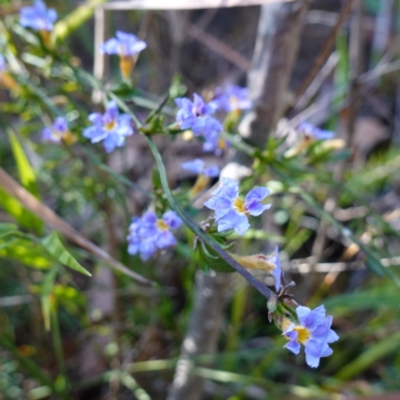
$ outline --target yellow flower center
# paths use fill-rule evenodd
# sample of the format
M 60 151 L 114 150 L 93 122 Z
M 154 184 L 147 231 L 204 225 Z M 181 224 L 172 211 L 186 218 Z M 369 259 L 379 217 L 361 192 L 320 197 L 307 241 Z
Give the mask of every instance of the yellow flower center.
M 113 120 L 109 122 L 104 124 L 105 129 L 110 131 L 114 129 L 116 124 L 116 122 L 117 121 Z
M 52 133 L 53 138 L 56 139 L 60 139 L 64 136 L 64 132 L 63 132 L 57 130 L 53 130 Z
M 233 206 L 234 208 L 237 212 L 246 214 L 247 212 L 246 207 L 245 209 L 244 201 L 238 197 L 233 201 Z
M 298 339 L 297 337 L 298 342 L 304 345 L 307 342 L 311 335 L 309 330 L 306 328 L 302 326 L 299 325 L 294 328 L 295 329 L 293 330 L 298 332 Z
M 218 146 L 221 150 L 225 150 L 227 148 L 226 141 L 224 139 L 220 138 L 218 141 Z
M 158 229 L 162 231 L 167 231 L 169 228 L 167 224 L 166 224 L 164 220 L 160 219 L 158 219 L 156 223 Z
M 230 99 L 230 104 L 233 110 L 236 110 L 238 107 L 239 102 L 237 96 L 233 95 L 231 95 L 229 101 Z

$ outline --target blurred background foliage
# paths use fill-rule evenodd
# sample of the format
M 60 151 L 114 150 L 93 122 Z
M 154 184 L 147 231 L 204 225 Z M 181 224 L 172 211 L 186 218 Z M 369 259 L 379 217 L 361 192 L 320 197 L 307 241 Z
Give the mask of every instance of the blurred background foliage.
M 0 174 L 0 399 L 164 399 L 172 379 L 194 301 L 195 276 L 198 266 L 192 251 L 193 233 L 183 230 L 178 247 L 146 263 L 127 254 L 126 236 L 132 215 L 139 215 L 146 209 L 153 186 L 152 174 L 155 164 L 143 136 L 132 135 L 123 149 L 108 155 L 81 137 L 89 113 L 102 107 L 92 102 L 92 90 L 103 86 L 84 73 L 93 69 L 94 39 L 93 9 L 89 7 L 102 1 L 87 1 L 81 8 L 75 1 L 48 2 L 47 6 L 56 8 L 60 19 L 55 30 L 59 42 L 53 53 L 46 50 L 36 34 L 18 25 L 20 1 L 0 0 L 0 48 L 13 68 L 16 85 L 12 90 L 0 89 L 0 165 L 44 207 L 49 207 L 71 227 L 133 271 L 159 284 L 155 287 L 141 285 L 122 272 L 110 272 L 110 265 L 87 247 L 80 246 L 64 232 L 10 194 Z M 193 374 L 204 377 L 204 399 L 400 399 L 400 292 L 398 284 L 400 216 L 399 212 L 400 118 L 399 53 L 400 1 L 364 0 L 362 18 L 361 70 L 356 82 L 360 99 L 350 148 L 331 151 L 318 144 L 293 158 L 284 158 L 285 142 L 272 136 L 262 158 L 253 164 L 254 175 L 244 181 L 244 188 L 252 187 L 257 179 L 268 182 L 273 195 L 273 207 L 235 248 L 238 254 L 252 254 L 264 248 L 264 242 L 280 242 L 286 275 L 296 282 L 295 299 L 311 307 L 324 303 L 341 340 L 333 345 L 334 353 L 315 371 L 306 366 L 302 356 L 295 357 L 282 347 L 285 342 L 277 328 L 269 322 L 264 298 L 240 278 L 234 283 L 232 299 L 223 317 L 223 328 L 217 353 L 194 357 Z M 195 25 L 219 41 L 198 40 L 189 28 L 187 35 L 169 12 L 157 11 L 110 12 L 108 31 L 139 32 L 149 45 L 135 67 L 133 86 L 121 85 L 116 58 L 110 60 L 110 73 L 105 77 L 106 89 L 125 100 L 143 120 L 169 89 L 173 97 L 196 91 L 206 92 L 229 81 L 246 85 L 246 71 L 226 56 L 226 47 L 248 61 L 252 57 L 260 7 L 252 7 L 178 12 L 178 17 L 190 26 Z M 315 92 L 304 100 L 301 107 L 288 107 L 288 120 L 311 108 L 318 107 L 309 120 L 337 132 L 337 138 L 343 138 L 353 109 L 348 96 L 355 84 L 351 71 L 350 35 L 353 16 L 348 17 L 337 36 L 333 52 L 336 59 Z M 314 0 L 307 15 L 288 97 L 293 98 L 332 31 L 345 0 Z M 200 144 L 162 135 L 155 138 L 168 172 L 168 180 L 178 199 L 195 181 L 181 170 L 180 163 L 203 155 Z M 54 145 L 41 142 L 40 133 L 61 112 L 67 119 L 77 142 L 71 145 Z M 186 204 L 187 211 L 198 221 L 207 214 Z M 174 103 L 170 100 L 164 109 L 167 120 L 173 121 Z M 223 166 L 230 157 L 229 152 L 220 159 L 208 154 L 207 159 Z M 338 202 L 332 213 L 323 208 L 330 195 Z M 322 234 L 324 242 L 320 254 L 315 255 L 315 245 Z M 334 173 L 339 164 L 345 165 L 339 181 Z M 330 223 L 321 233 L 322 219 L 327 217 Z M 90 274 L 100 276 L 94 285 Z

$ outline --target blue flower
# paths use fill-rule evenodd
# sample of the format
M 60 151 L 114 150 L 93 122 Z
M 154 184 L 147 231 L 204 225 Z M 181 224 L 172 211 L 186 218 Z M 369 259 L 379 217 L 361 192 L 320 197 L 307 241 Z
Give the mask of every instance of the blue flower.
M 277 293 L 281 287 L 281 282 L 283 274 L 283 272 L 281 268 L 281 263 L 279 257 L 279 247 L 277 246 L 276 245 L 275 250 L 273 256 L 268 258 L 268 262 L 269 261 L 273 263 L 275 267 L 272 271 L 271 273 L 275 280 L 275 287 Z
M 195 160 L 187 162 L 181 164 L 184 169 L 188 170 L 197 174 L 200 174 L 209 177 L 216 177 L 219 175 L 220 171 L 218 167 L 214 166 L 206 167 L 204 161 L 200 159 L 195 159 Z
M 161 250 L 175 246 L 177 242 L 171 230 L 177 230 L 182 224 L 181 219 L 172 211 L 168 211 L 163 214 L 162 218 L 158 218 L 154 212 L 148 211 L 140 218 L 136 217 L 133 219 L 129 229 L 129 234 L 127 238 L 129 244 L 128 249 L 128 253 L 132 255 L 139 254 L 143 261 L 146 261 L 154 255 L 159 250 Z
M 116 31 L 116 38 L 112 38 L 106 41 L 100 48 L 103 52 L 110 55 L 115 54 L 122 56 L 133 56 L 145 49 L 147 45 L 144 41 L 140 40 L 136 35 L 120 31 Z
M 110 101 L 104 114 L 96 113 L 89 114 L 89 119 L 92 125 L 84 130 L 83 136 L 91 140 L 92 143 L 96 143 L 104 140 L 103 144 L 106 152 L 112 152 L 117 147 L 122 147 L 125 142 L 125 137 L 129 136 L 133 134 L 133 129 L 131 125 L 131 119 L 129 115 L 125 114 L 119 114 L 117 105 L 115 101 Z
M 305 137 L 306 138 L 317 140 L 328 140 L 332 139 L 335 135 L 335 133 L 331 131 L 325 130 L 323 130 L 317 127 L 306 121 L 303 121 L 299 124 L 298 129 Z
M 191 127 L 195 136 L 202 136 L 206 138 L 206 139 L 211 136 L 219 135 L 223 130 L 223 126 L 218 120 L 213 117 L 207 115 L 202 117 L 196 118 Z
M 6 70 L 6 62 L 5 58 L 1 53 L 0 55 L 0 74 Z
M 45 127 L 42 132 L 42 140 L 46 142 L 60 143 L 69 133 L 67 121 L 64 117 L 58 117 L 54 122 L 52 126 L 50 127 Z
M 215 106 L 205 103 L 202 97 L 195 93 L 193 96 L 194 98 L 193 102 L 187 98 L 176 98 L 175 102 L 179 108 L 178 112 L 176 116 L 176 120 L 179 124 L 182 130 L 187 129 L 192 129 L 195 135 L 201 134 L 208 129 L 207 125 L 211 123 L 215 125 L 215 121 L 210 121 L 210 119 L 204 119 L 200 117 L 211 115 L 215 112 Z M 221 129 L 222 131 L 222 124 Z
M 204 203 L 205 206 L 215 211 L 215 219 L 217 222 L 219 232 L 227 230 L 234 229 L 238 234 L 243 235 L 250 227 L 248 220 L 249 215 L 257 216 L 261 215 L 263 211 L 270 208 L 271 204 L 263 205 L 262 200 L 269 195 L 269 190 L 264 187 L 258 187 L 251 190 L 246 196 L 244 200 L 239 197 L 239 183 L 229 178 L 222 178 L 221 187 L 213 193 L 213 197 Z
M 291 323 L 287 329 L 282 334 L 290 341 L 284 346 L 296 355 L 300 353 L 301 344 L 305 347 L 306 361 L 309 366 L 313 368 L 318 367 L 321 357 L 329 357 L 334 351 L 327 345 L 334 342 L 339 339 L 338 335 L 331 329 L 332 321 L 332 316 L 326 316 L 326 308 L 322 305 L 312 310 L 303 306 L 297 307 L 296 311 L 299 323 Z
M 208 131 L 204 135 L 205 142 L 203 144 L 203 150 L 207 152 L 213 151 L 219 157 L 225 149 L 226 150 L 231 144 L 221 136 L 222 126 L 221 127 L 221 131 L 214 129 L 210 126 Z
M 226 148 L 226 142 L 220 138 L 220 135 L 223 130 L 223 125 L 215 118 L 211 116 L 217 110 L 217 104 L 213 102 L 206 104 L 202 97 L 195 93 L 193 102 L 187 98 L 178 98 L 174 100 L 179 108 L 178 112 L 176 116 L 176 120 L 182 130 L 191 129 L 195 136 L 202 136 L 205 140 L 203 147 L 204 151 L 214 151 L 218 155 L 222 154 L 222 150 Z
M 216 104 L 220 110 L 227 112 L 234 112 L 238 110 L 249 110 L 252 106 L 252 101 L 248 98 L 249 92 L 247 88 L 243 88 L 236 85 L 230 84 L 224 89 L 220 88 L 216 88 L 214 92 L 214 97 L 212 102 Z
M 35 0 L 34 5 L 30 7 L 23 7 L 20 12 L 20 25 L 22 26 L 31 28 L 35 30 L 42 31 L 52 31 L 54 26 L 53 24 L 57 19 L 57 12 L 53 9 L 48 9 L 43 1 L 39 0 Z

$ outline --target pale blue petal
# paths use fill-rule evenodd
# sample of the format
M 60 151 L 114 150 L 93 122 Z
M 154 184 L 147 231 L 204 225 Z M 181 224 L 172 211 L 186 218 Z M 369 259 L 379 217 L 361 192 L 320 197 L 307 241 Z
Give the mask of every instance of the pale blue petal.
M 210 177 L 218 177 L 218 176 L 220 173 L 220 169 L 216 166 L 212 166 L 205 168 L 203 172 L 204 175 Z
M 140 248 L 140 245 L 138 244 L 129 244 L 128 246 L 128 250 L 127 250 L 129 254 L 134 255 L 138 253 Z
M 317 326 L 323 322 L 326 316 L 326 312 L 324 307 L 325 306 L 321 305 L 308 313 L 307 315 L 303 316 L 298 315 L 300 321 L 303 326 L 311 330 L 315 329 Z
M 311 309 L 307 307 L 303 306 L 299 306 L 296 308 L 296 312 L 298 317 L 301 323 L 302 319 L 306 318 L 311 311 Z
M 114 151 L 116 147 L 120 147 L 122 146 L 124 142 L 124 138 L 116 134 L 112 133 L 111 132 L 104 140 L 103 145 L 107 153 Z
M 100 46 L 100 50 L 101 50 L 105 53 L 110 55 L 113 54 L 119 54 L 120 50 L 120 46 L 118 40 L 114 38 L 112 38 L 108 40 Z
M 320 357 L 316 356 L 312 353 L 306 351 L 306 362 L 309 366 L 313 368 L 317 368 L 319 365 L 320 361 Z
M 314 368 L 318 367 L 320 358 L 326 345 L 324 343 L 311 339 L 307 341 L 305 345 L 306 361 L 309 366 Z
M 180 217 L 173 211 L 168 211 L 164 213 L 162 218 L 169 227 L 171 229 L 175 230 L 181 227 L 183 223 Z
M 235 200 L 239 193 L 239 186 L 238 182 L 232 179 L 225 177 L 221 179 L 220 187 L 211 194 L 215 195 L 213 196 L 224 197 L 231 200 L 231 201 Z
M 228 213 L 218 220 L 218 231 L 226 231 L 224 230 L 234 229 L 239 235 L 243 235 L 250 227 L 247 217 L 243 214 L 238 213 L 231 209 Z
M 108 134 L 109 133 L 105 132 L 97 127 L 94 126 L 86 128 L 83 132 L 83 136 L 86 138 L 91 139 L 92 144 L 93 143 L 96 143 L 106 138 Z
M 253 189 L 247 194 L 247 195 L 245 199 L 246 203 L 248 202 L 257 201 L 261 201 L 266 197 L 269 195 L 270 191 L 265 187 L 257 187 Z
M 157 250 L 157 248 L 154 242 L 149 240 L 147 240 L 143 242 L 140 248 L 140 252 L 141 258 L 143 261 L 147 261 L 148 260 L 154 255 Z
M 323 350 L 321 354 L 321 357 L 327 357 L 333 354 L 333 350 L 327 345 L 325 345 Z
M 64 133 L 65 132 L 68 130 L 67 120 L 63 117 L 58 117 L 55 121 L 53 125 L 54 129 L 58 132 Z
M 158 235 L 157 238 L 156 244 L 159 249 L 164 249 L 175 246 L 177 242 L 173 234 L 169 231 L 164 231 Z
M 155 225 L 156 221 L 157 223 L 157 218 L 156 214 L 152 211 L 146 211 L 148 212 L 144 213 L 141 220 L 143 224 L 147 225 Z
M 181 164 L 181 166 L 185 169 L 197 174 L 199 174 L 203 172 L 204 166 L 204 161 L 200 159 L 194 159 L 196 160 L 189 161 Z
M 297 341 L 293 340 L 290 340 L 284 347 L 286 348 L 296 355 L 298 355 L 300 351 L 301 347 L 299 343 Z
M 220 199 L 217 197 L 211 197 L 210 199 L 205 202 L 204 201 L 204 206 L 212 210 L 216 210 L 219 206 Z
M 262 214 L 263 212 L 271 207 L 271 204 L 264 204 L 257 202 L 253 201 L 255 202 L 245 203 L 245 207 L 249 214 L 253 216 L 258 216 Z
M 339 337 L 336 333 L 335 331 L 331 330 L 330 329 L 328 336 L 326 340 L 327 343 L 331 343 L 336 342 L 339 338 Z

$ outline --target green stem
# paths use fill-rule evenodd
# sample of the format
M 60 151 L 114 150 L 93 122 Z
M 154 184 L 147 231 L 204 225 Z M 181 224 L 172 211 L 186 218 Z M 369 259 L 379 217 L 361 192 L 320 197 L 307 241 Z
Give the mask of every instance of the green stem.
M 54 308 L 51 312 L 52 337 L 55 354 L 57 360 L 59 372 L 62 376 L 66 377 L 66 368 L 63 351 L 62 344 L 62 340 L 60 330 L 59 322 L 57 312 Z

